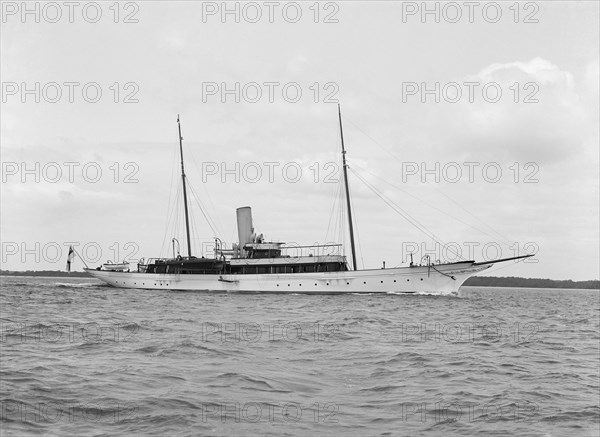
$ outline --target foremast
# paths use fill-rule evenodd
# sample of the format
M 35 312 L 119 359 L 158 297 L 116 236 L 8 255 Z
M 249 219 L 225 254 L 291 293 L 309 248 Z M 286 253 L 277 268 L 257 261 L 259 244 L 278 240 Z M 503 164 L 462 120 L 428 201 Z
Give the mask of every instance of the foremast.
M 350 197 L 348 179 L 347 170 L 346 153 L 344 143 L 342 123 L 341 112 L 340 106 L 338 103 L 338 110 L 340 130 L 342 153 L 343 171 L 345 187 L 346 198 L 348 217 L 350 238 L 353 268 L 356 272 L 357 266 L 355 248 L 352 214 Z
M 182 144 L 183 138 L 181 132 L 181 128 L 179 115 L 178 113 L 177 124 L 178 122 L 179 142 L 180 147 L 181 167 L 182 184 L 183 190 L 183 194 L 185 217 L 186 233 L 187 241 L 188 257 L 191 258 L 191 244 L 190 240 L 189 219 L 188 207 L 186 185 L 186 179 L 185 175 L 183 153 Z

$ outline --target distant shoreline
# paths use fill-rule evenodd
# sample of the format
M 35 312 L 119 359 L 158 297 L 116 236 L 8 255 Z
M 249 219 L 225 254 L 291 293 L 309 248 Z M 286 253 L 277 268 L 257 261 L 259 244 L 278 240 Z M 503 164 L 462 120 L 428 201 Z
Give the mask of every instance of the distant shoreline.
M 565 280 L 556 280 L 537 278 L 505 277 L 498 277 L 476 276 L 469 279 L 462 285 L 472 287 L 500 287 L 523 288 L 540 288 L 575 289 L 600 289 L 600 280 L 579 281 Z M 0 277 L 22 277 L 26 276 L 33 277 L 87 278 L 91 278 L 91 276 L 85 272 L 45 271 L 6 271 L 0 270 Z
M 475 276 L 468 279 L 462 286 L 483 287 L 500 287 L 523 288 L 544 288 L 567 289 L 600 289 L 600 280 L 577 281 L 567 280 L 555 280 L 539 278 L 505 277 L 499 277 Z
M 64 278 L 73 277 L 92 277 L 85 272 L 75 272 L 53 271 L 10 271 L 0 270 L 0 277 L 21 277 L 25 276 L 34 277 L 66 277 Z

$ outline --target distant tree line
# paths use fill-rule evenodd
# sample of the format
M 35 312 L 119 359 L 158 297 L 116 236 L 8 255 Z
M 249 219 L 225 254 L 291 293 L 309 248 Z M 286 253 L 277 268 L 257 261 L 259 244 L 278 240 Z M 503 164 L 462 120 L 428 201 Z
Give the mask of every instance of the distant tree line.
M 533 288 L 554 288 L 577 289 L 600 289 L 600 280 L 579 281 L 565 280 L 556 280 L 537 278 L 505 277 L 497 277 L 475 276 L 468 279 L 464 284 L 466 286 L 510 287 Z
M 85 272 L 69 272 L 54 270 L 32 271 L 14 271 L 0 270 L 0 276 L 35 276 L 58 277 L 91 277 Z

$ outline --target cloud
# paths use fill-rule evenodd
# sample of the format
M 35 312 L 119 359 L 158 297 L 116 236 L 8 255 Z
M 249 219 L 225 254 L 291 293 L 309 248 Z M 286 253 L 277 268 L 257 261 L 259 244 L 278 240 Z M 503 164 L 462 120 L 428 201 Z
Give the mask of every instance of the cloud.
M 578 84 L 570 72 L 562 70 L 547 60 L 538 57 L 526 62 L 494 63 L 484 68 L 477 74 L 465 77 L 463 82 L 478 82 L 473 103 L 463 98 L 458 104 L 447 104 L 442 125 L 447 129 L 445 142 L 451 142 L 470 159 L 499 159 L 545 163 L 558 163 L 581 152 L 584 146 L 586 137 L 593 128 L 593 120 L 591 109 L 580 96 L 592 92 L 592 81 L 583 79 Z M 496 94 L 493 89 L 500 89 L 503 96 L 495 103 Z M 493 84 L 488 87 L 487 98 L 483 90 L 487 84 Z
M 304 74 L 308 65 L 308 60 L 305 56 L 301 55 L 297 55 L 287 63 L 287 69 L 291 74 L 295 75 L 299 75 Z
M 174 51 L 175 52 L 182 53 L 186 46 L 186 40 L 184 36 L 180 32 L 176 30 L 171 30 L 163 34 L 159 41 L 159 48 L 162 48 Z

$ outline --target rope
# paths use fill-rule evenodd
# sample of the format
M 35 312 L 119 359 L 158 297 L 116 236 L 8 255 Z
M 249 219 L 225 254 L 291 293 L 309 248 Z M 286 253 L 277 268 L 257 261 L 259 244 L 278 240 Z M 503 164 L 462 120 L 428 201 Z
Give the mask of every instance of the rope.
M 171 170 L 171 175 L 169 192 L 169 196 L 167 204 L 167 210 L 165 215 L 166 217 L 165 230 L 163 238 L 163 242 L 161 246 L 160 254 L 162 255 L 164 248 L 165 242 L 167 238 L 168 229 L 169 229 L 170 220 L 173 214 L 173 210 L 171 207 L 171 203 L 173 191 L 173 184 L 175 179 L 174 177 L 176 165 L 175 166 L 176 160 L 177 149 L 173 147 L 173 152 Z M 179 189 L 176 190 L 176 196 L 179 192 Z
M 206 184 L 202 183 L 201 185 L 205 192 L 206 196 L 214 214 L 217 215 L 217 211 L 210 195 L 210 191 L 206 188 Z M 203 174 L 199 167 L 194 154 L 194 149 L 191 147 L 189 147 L 190 154 L 192 159 L 192 162 L 198 173 L 198 174 L 202 175 Z M 213 223 L 219 232 L 215 233 L 218 235 L 225 235 L 219 227 L 217 223 L 213 221 Z M 207 214 L 208 216 L 208 208 L 205 207 Z M 199 194 L 197 198 L 200 198 Z
M 459 258 L 464 260 L 464 258 L 450 246 L 445 243 L 438 237 L 422 225 L 399 206 L 391 200 L 386 197 L 381 193 L 371 184 L 352 168 L 348 167 L 350 171 L 376 195 L 401 216 L 411 224 L 433 240 L 452 252 Z
M 70 247 L 73 251 L 81 260 L 85 264 L 86 268 L 90 269 L 89 268 L 89 267 L 86 262 L 79 254 L 74 247 L 70 246 Z
M 332 201 L 329 219 L 327 229 L 325 236 L 325 242 L 330 241 L 328 240 L 330 228 L 332 232 L 331 238 L 335 241 L 339 241 L 339 230 L 338 226 L 339 222 L 339 204 L 340 195 L 342 188 L 341 182 L 339 183 L 332 188 Z
M 355 212 L 354 204 L 352 203 L 351 202 L 351 206 L 354 218 L 354 224 L 356 239 L 358 243 L 358 247 L 359 249 L 362 266 L 363 270 L 364 268 L 364 263 L 363 252 L 359 234 L 358 225 L 358 221 L 357 216 Z
M 437 211 L 452 218 L 465 225 L 475 230 L 491 237 L 495 238 L 499 235 L 494 236 L 484 230 L 478 228 L 471 224 L 466 222 L 455 216 L 441 209 L 419 197 L 388 181 L 373 173 L 361 166 L 356 164 L 361 170 L 366 172 L 388 185 L 419 201 Z M 448 196 L 445 197 L 452 201 Z M 440 193 L 445 195 L 441 190 Z M 455 203 L 458 206 L 462 208 L 460 205 Z M 469 212 L 465 210 L 467 213 Z
M 438 270 L 438 268 L 437 270 L 433 264 L 429 264 L 428 267 L 430 267 L 434 269 L 437 272 L 441 274 L 454 280 L 456 280 L 454 276 L 452 276 Z
M 197 193 L 191 184 L 187 184 L 190 186 L 190 190 L 196 202 L 199 207 L 201 212 L 212 231 L 214 235 L 215 235 L 222 239 L 222 233 L 217 229 L 217 225 L 212 219 L 203 205 Z M 187 181 L 187 176 L 186 179 Z
M 499 237 L 506 246 L 511 247 L 511 240 L 499 232 L 494 229 L 488 224 L 472 213 L 437 187 L 433 185 L 428 181 L 424 181 L 431 186 L 437 191 L 476 220 L 481 223 L 493 233 L 495 238 Z M 389 149 L 383 146 L 368 134 L 358 127 L 358 125 L 351 120 L 345 115 L 343 120 L 347 121 L 355 128 L 376 145 L 400 163 L 403 161 Z M 486 235 L 493 236 L 469 224 L 457 219 L 464 224 L 484 233 Z M 452 216 L 442 211 L 446 214 L 452 217 Z
M 170 237 L 167 243 L 167 236 L 170 230 L 171 235 L 176 235 L 176 232 L 174 232 L 178 220 L 179 206 L 181 194 L 181 190 L 179 188 L 181 185 L 181 180 L 180 180 L 176 191 L 176 195 L 174 199 L 174 204 L 172 208 L 171 206 L 171 194 L 169 200 L 169 206 L 170 208 L 167 215 L 167 222 L 165 228 L 165 232 L 163 237 L 163 241 L 160 252 L 161 256 L 165 253 L 168 255 L 168 246 L 170 242 Z M 166 247 L 166 253 L 165 251 L 165 245 Z

